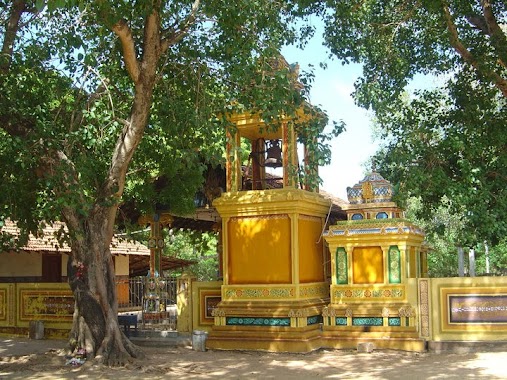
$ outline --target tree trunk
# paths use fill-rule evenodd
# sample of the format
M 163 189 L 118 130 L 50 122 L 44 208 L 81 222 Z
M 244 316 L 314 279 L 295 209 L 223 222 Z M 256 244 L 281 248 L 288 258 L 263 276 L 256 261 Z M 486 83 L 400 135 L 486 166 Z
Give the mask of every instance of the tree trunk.
M 71 254 L 68 264 L 68 279 L 75 298 L 75 309 L 70 341 L 72 351 L 85 349 L 87 358 L 96 358 L 103 363 L 112 366 L 121 365 L 134 358 L 143 357 L 142 351 L 128 340 L 119 327 L 117 316 L 118 309 L 114 267 L 110 250 L 116 213 L 125 185 L 127 170 L 148 122 L 160 58 L 172 44 L 178 43 L 194 23 L 200 0 L 194 0 L 191 11 L 181 24 L 163 33 L 160 12 L 163 3 L 156 0 L 147 4 L 141 47 L 137 50 L 134 35 L 125 19 L 119 21 L 110 27 L 119 39 L 122 46 L 125 66 L 135 88 L 130 118 L 124 121 L 124 128 L 119 136 L 111 158 L 111 165 L 102 185 L 97 188 L 97 199 L 89 216 L 84 216 L 71 206 L 63 208 L 62 217 L 70 232 Z M 43 170 L 39 171 L 41 176 L 50 176 L 55 173 L 60 165 L 65 164 L 65 175 L 59 178 L 61 194 L 56 191 L 56 196 L 75 190 L 79 181 L 79 170 L 75 169 L 72 160 L 64 151 L 49 151 L 47 157 L 39 157 Z M 27 0 L 15 0 L 11 7 L 1 51 L 5 56 L 0 62 L 0 72 L 7 72 L 10 68 L 14 42 L 19 31 L 19 23 L 22 13 L 27 11 Z M 108 26 L 115 11 L 104 2 L 104 24 Z M 30 129 L 10 130 L 3 126 L 10 134 L 25 137 Z M 142 51 L 140 58 L 137 51 Z
M 143 353 L 139 348 L 129 341 L 120 328 L 117 317 L 118 309 L 114 267 L 110 249 L 111 236 L 107 233 L 107 210 L 90 217 L 82 223 L 81 231 L 70 231 L 72 237 L 72 253 L 68 263 L 68 279 L 75 298 L 75 308 L 72 328 L 69 340 L 72 352 L 76 352 L 81 349 L 85 349 L 87 359 L 95 358 L 100 362 L 109 366 L 123 365 L 135 358 L 143 358 Z
M 126 65 L 135 84 L 135 92 L 130 117 L 117 141 L 111 160 L 111 165 L 104 184 L 100 187 L 95 205 L 91 213 L 85 220 L 72 209 L 67 210 L 65 217 L 71 236 L 72 253 L 68 266 L 68 278 L 76 303 L 70 341 L 73 350 L 85 349 L 87 357 L 94 358 L 106 365 L 113 366 L 122 365 L 134 358 L 143 357 L 142 351 L 128 340 L 119 327 L 117 316 L 118 310 L 114 267 L 110 250 L 118 204 L 124 189 L 127 169 L 134 153 L 141 140 L 146 126 L 148 122 L 157 67 L 160 56 L 160 20 L 157 12 L 153 12 L 146 18 L 145 33 L 145 40 L 142 65 L 133 56 L 125 53 L 130 51 L 134 48 L 131 32 L 124 23 L 119 23 L 116 30 L 124 47 Z

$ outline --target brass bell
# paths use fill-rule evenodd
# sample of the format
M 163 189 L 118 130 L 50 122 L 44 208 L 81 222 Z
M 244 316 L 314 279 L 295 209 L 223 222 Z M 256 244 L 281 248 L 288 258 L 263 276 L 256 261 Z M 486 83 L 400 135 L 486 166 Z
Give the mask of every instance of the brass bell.
M 266 158 L 264 164 L 264 166 L 273 168 L 282 167 L 282 151 L 279 140 L 270 140 L 266 142 Z

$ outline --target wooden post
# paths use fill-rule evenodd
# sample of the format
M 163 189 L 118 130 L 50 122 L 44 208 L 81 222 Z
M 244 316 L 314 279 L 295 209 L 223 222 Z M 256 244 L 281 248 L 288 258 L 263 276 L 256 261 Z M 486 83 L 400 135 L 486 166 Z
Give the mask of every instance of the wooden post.
M 150 238 L 148 244 L 150 251 L 150 277 L 155 277 L 161 275 L 160 255 L 159 240 L 161 239 L 160 232 L 160 217 L 158 214 L 154 214 L 153 219 L 150 224 Z
M 231 142 L 232 140 L 232 136 L 229 130 L 227 130 L 226 133 L 226 192 L 230 192 L 232 188 L 232 159 L 231 154 L 232 146 Z
M 285 121 L 282 125 L 282 151 L 283 173 L 283 187 L 286 187 L 293 184 L 291 182 L 289 179 L 290 175 L 289 174 L 289 137 L 290 133 L 289 132 L 289 127 Z

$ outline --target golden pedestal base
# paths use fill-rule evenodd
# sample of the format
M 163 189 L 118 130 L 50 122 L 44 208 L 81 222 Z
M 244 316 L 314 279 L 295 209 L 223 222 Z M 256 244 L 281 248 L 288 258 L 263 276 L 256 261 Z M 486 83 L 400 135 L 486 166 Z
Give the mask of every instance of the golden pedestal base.
M 320 348 L 320 344 L 322 313 L 322 308 L 328 303 L 328 299 L 306 299 L 308 300 L 260 301 L 254 302 L 236 301 L 230 302 L 224 301 L 220 303 L 218 308 L 214 310 L 215 323 L 208 336 L 207 347 L 214 349 L 235 350 L 239 349 L 272 351 L 277 352 L 308 352 Z
M 377 327 L 353 327 L 336 329 L 331 327 L 324 327 L 321 338 L 321 348 L 348 349 L 356 349 L 359 343 L 372 343 L 375 349 L 387 349 L 418 352 L 423 352 L 427 349 L 425 340 L 419 337 L 418 333 L 415 329 L 410 327 L 404 328 L 397 328 L 397 332 L 389 328 Z
M 320 325 L 313 325 L 302 328 L 279 327 L 233 326 L 220 327 L 216 326 L 209 334 L 206 346 L 211 349 L 234 350 L 255 350 L 275 352 L 309 352 L 321 348 L 320 334 L 321 336 Z
M 365 332 L 361 329 L 345 331 L 321 331 L 320 324 L 303 328 L 269 328 L 245 326 L 241 327 L 235 326 L 225 328 L 214 327 L 208 337 L 206 347 L 210 349 L 233 350 L 255 350 L 275 352 L 310 352 L 319 348 L 342 349 L 356 349 L 360 343 L 372 343 L 375 349 L 386 349 L 416 352 L 423 352 L 427 350 L 426 341 L 418 336 L 418 332 L 397 332 L 375 331 Z

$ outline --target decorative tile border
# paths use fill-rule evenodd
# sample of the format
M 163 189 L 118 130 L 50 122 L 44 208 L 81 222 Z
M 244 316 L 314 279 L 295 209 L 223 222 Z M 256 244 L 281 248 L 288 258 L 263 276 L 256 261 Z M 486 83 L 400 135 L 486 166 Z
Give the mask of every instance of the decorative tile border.
M 236 286 L 234 287 L 230 287 L 224 286 L 223 293 L 224 299 L 233 299 L 237 300 L 242 299 L 275 299 L 292 298 L 296 295 L 295 286 L 271 287 L 240 287 Z
M 283 189 L 272 189 L 268 192 L 259 190 L 239 191 L 230 191 L 223 193 L 220 197 L 215 199 L 213 203 L 215 207 L 219 210 L 226 206 L 230 210 L 239 206 L 245 206 L 249 209 L 256 207 L 260 204 L 270 207 L 274 206 L 279 208 L 280 203 L 287 202 L 294 202 L 303 201 L 311 205 L 312 209 L 328 210 L 330 201 L 318 193 L 291 188 L 285 188 Z
M 388 253 L 388 263 L 389 267 L 388 269 L 389 283 L 397 283 L 395 284 L 401 283 L 401 263 L 400 256 L 401 256 L 399 248 L 396 246 L 390 246 Z
M 15 284 L 11 283 L 2 283 L 0 286 L 0 326 L 15 326 L 16 320 L 16 303 L 15 288 Z
M 335 324 L 338 326 L 347 326 L 347 317 L 336 317 L 335 320 Z
M 244 326 L 290 326 L 290 318 L 264 318 L 236 317 L 226 317 L 226 325 L 237 326 L 237 325 Z
M 310 325 L 318 324 L 323 322 L 323 317 L 320 315 L 315 315 L 317 316 L 312 316 L 307 318 L 307 323 L 308 327 Z
M 338 247 L 336 251 L 336 284 L 348 284 L 348 261 L 346 249 L 342 247 Z
M 228 218 L 230 222 L 235 222 L 247 220 L 272 220 L 289 219 L 289 216 L 286 214 L 280 214 L 276 215 L 270 214 L 272 215 L 265 215 L 245 216 L 240 216 Z
M 312 284 L 299 285 L 299 289 L 296 285 L 276 286 L 224 286 L 222 293 L 224 300 L 237 300 L 246 299 L 250 300 L 281 299 L 296 298 L 296 294 L 300 298 L 327 298 L 329 295 L 329 285 L 326 283 L 314 283 Z
M 381 317 L 353 317 L 352 320 L 352 326 L 383 326 L 383 318 Z
M 420 325 L 421 337 L 426 338 L 430 338 L 430 324 L 429 301 L 429 279 L 419 279 L 418 287 L 419 289 L 419 303 L 420 321 Z
M 363 287 L 351 286 L 332 286 L 331 303 L 337 303 L 341 301 L 372 301 L 395 300 L 404 300 L 406 296 L 405 285 L 397 285 L 392 286 Z
M 325 283 L 317 283 L 319 284 L 304 285 L 300 285 L 299 290 L 299 296 L 302 298 L 324 298 L 328 297 L 329 293 L 329 284 Z
M 424 232 L 418 227 L 404 219 L 385 219 L 383 220 L 364 220 L 342 221 L 337 222 L 336 225 L 330 226 L 328 231 L 323 234 L 326 236 L 343 236 L 367 234 L 392 234 L 409 233 L 424 236 Z
M 7 318 L 7 289 L 0 289 L 0 319 L 1 321 L 5 321 Z
M 315 216 L 308 215 L 304 214 L 300 214 L 298 218 L 299 220 L 303 220 L 312 221 L 319 224 L 322 223 L 322 218 Z
M 7 321 L 8 325 L 13 326 L 15 325 L 16 321 L 16 303 L 17 301 L 15 284 L 9 284 L 7 290 Z

